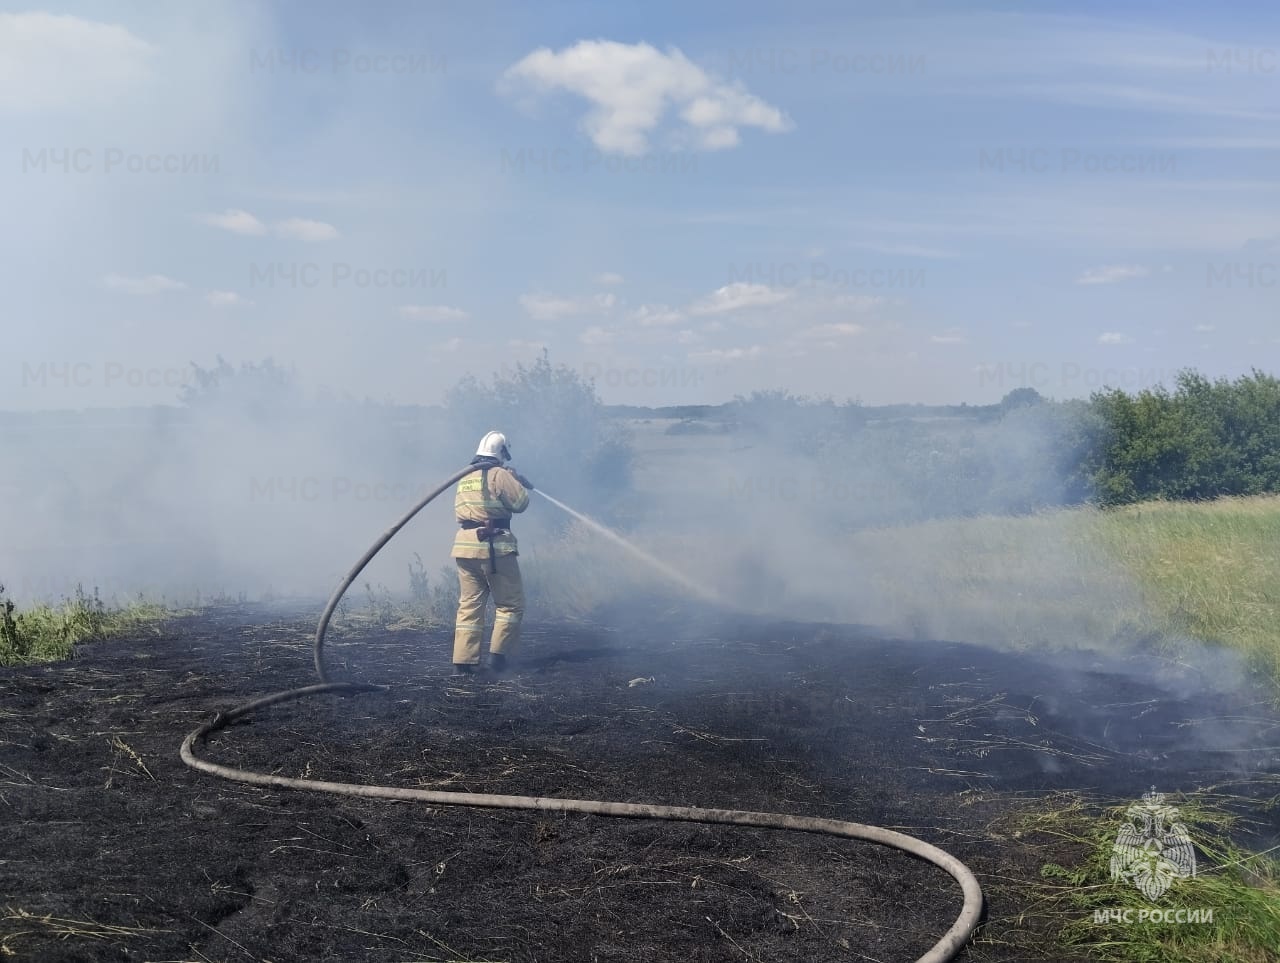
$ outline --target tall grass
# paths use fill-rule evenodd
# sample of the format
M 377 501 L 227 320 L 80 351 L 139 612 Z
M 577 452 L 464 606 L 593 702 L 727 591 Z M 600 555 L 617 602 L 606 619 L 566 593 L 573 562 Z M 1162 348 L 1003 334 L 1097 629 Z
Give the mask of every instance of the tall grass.
M 1225 499 L 1202 503 L 1153 502 L 1108 513 L 1093 536 L 1135 576 L 1146 604 L 1164 632 L 1220 643 L 1240 651 L 1255 665 L 1280 679 L 1280 496 Z
M 862 575 L 852 594 L 863 620 L 920 636 L 1023 648 L 1111 648 L 1121 643 L 1158 636 L 1162 627 L 1143 603 L 1140 590 L 1108 547 L 1103 534 L 1111 521 L 1107 513 L 1092 509 L 1050 511 L 1028 516 L 989 516 L 931 521 L 908 526 L 859 532 L 851 537 L 849 552 Z
M 44 604 L 18 611 L 15 602 L 5 594 L 4 586 L 0 584 L 0 666 L 62 660 L 70 657 L 77 643 L 119 635 L 137 630 L 170 614 L 162 605 L 139 600 L 123 606 L 108 606 L 100 597 L 96 589 L 90 595 L 79 585 L 73 596 L 53 605 Z
M 948 638 L 1019 646 L 1114 648 L 1138 640 L 1176 651 L 1189 639 L 1218 644 L 1241 653 L 1251 667 L 1280 681 L 1280 497 L 1266 496 L 1199 502 L 1151 502 L 1115 510 L 1071 509 L 1029 516 L 956 519 L 857 533 L 850 540 L 850 555 L 859 559 L 869 589 L 854 593 L 866 621 Z

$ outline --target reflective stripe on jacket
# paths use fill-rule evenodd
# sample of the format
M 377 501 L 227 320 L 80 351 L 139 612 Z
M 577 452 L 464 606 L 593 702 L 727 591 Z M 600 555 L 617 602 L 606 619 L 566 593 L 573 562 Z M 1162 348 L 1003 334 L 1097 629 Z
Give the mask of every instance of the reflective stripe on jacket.
M 478 470 L 460 479 L 455 496 L 455 519 L 482 522 L 494 519 L 507 519 L 513 514 L 525 511 L 529 503 L 529 493 L 507 468 L 496 466 Z M 489 558 L 491 542 L 481 540 L 476 529 L 458 529 L 451 556 L 455 558 Z M 492 544 L 495 555 L 518 554 L 516 537 L 507 531 L 493 537 Z

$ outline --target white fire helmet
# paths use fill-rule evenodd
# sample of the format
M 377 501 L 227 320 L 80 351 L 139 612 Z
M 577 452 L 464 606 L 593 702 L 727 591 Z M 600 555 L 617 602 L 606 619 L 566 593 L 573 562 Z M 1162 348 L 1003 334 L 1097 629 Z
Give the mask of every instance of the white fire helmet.
M 489 431 L 481 440 L 476 452 L 477 456 L 484 456 L 498 459 L 504 462 L 509 462 L 511 458 L 505 435 L 497 431 Z

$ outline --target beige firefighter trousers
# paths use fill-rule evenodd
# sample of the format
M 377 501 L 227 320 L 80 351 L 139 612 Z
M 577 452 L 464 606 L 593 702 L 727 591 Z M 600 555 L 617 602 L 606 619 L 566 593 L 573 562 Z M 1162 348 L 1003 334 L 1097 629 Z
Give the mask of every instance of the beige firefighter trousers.
M 518 557 L 514 552 L 496 556 L 494 564 L 496 571 L 490 572 L 490 558 L 454 558 L 458 568 L 460 592 L 452 659 L 454 664 L 479 664 L 484 633 L 486 604 L 492 594 L 495 605 L 495 618 L 489 652 L 512 656 L 519 642 L 525 602 Z

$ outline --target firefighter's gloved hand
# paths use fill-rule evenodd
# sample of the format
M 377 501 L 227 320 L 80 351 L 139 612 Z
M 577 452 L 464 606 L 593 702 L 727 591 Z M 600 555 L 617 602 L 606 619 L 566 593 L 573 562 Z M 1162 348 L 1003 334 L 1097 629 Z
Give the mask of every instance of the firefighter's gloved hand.
M 513 472 L 515 479 L 525 488 L 531 491 L 535 490 L 533 483 L 529 481 L 526 477 L 517 472 Z

